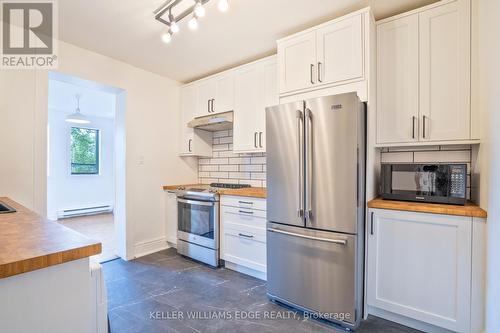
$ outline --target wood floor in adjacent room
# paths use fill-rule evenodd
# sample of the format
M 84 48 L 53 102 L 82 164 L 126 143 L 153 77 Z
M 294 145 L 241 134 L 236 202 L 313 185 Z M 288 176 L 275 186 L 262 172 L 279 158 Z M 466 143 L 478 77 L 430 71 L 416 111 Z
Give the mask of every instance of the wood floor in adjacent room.
M 101 214 L 77 217 L 57 220 L 57 222 L 82 234 L 90 238 L 102 242 L 102 253 L 92 257 L 90 257 L 98 262 L 102 262 L 116 258 L 114 226 L 114 217 L 112 213 L 108 213 L 106 214 Z

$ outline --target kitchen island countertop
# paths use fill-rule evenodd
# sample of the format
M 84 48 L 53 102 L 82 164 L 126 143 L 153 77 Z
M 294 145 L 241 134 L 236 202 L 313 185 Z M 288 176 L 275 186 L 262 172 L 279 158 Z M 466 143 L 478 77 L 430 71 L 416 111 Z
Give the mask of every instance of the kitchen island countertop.
M 101 243 L 87 238 L 79 233 L 52 221 L 47 220 L 11 199 L 4 197 L 0 197 L 0 201 L 18 210 L 13 213 L 0 214 L 0 279 L 84 258 L 101 253 Z

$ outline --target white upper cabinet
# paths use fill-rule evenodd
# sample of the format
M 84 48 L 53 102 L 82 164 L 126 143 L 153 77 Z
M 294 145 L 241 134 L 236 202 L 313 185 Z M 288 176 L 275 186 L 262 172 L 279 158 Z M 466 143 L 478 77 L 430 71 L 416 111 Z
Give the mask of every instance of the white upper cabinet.
M 197 105 L 199 87 L 195 85 L 189 85 L 181 88 L 181 133 L 179 145 L 179 154 L 182 156 L 205 156 L 212 157 L 212 133 L 191 128 L 186 125 L 193 119 Z
M 403 18 L 378 25 L 377 30 L 377 110 L 381 110 L 377 113 L 377 143 L 392 143 L 418 141 L 418 73 L 419 69 L 418 58 L 418 13 Z
M 470 0 L 457 0 L 442 4 L 436 3 L 415 11 L 409 15 L 403 14 L 393 19 L 384 20 L 378 24 L 377 32 L 377 145 L 408 143 L 444 142 L 469 141 L 474 139 L 471 134 L 471 118 L 474 116 L 471 111 L 470 83 Z
M 278 41 L 278 56 L 279 90 L 280 95 L 295 93 L 309 90 L 319 87 L 341 85 L 364 79 L 365 61 L 365 33 L 364 26 L 369 24 L 370 10 L 367 9 L 342 17 Z
M 218 113 L 230 111 L 234 110 L 234 72 L 230 72 L 223 75 L 218 76 L 213 80 L 215 80 L 216 92 L 213 103 L 212 108 L 213 113 Z
M 195 84 L 198 90 L 197 107 L 195 114 L 195 117 L 199 117 L 222 112 L 232 111 L 234 108 L 234 76 L 232 72 L 229 72 L 224 74 L 209 78 L 200 82 Z
M 327 84 L 345 81 L 363 77 L 363 48 L 362 15 L 356 15 L 318 29 L 316 33 L 317 41 L 317 70 L 318 76 L 316 79 L 319 84 Z
M 424 140 L 434 141 L 438 140 L 465 140 L 470 138 L 470 119 L 471 115 L 470 102 L 470 27 L 469 11 L 462 6 L 466 1 L 457 1 L 425 11 L 419 14 L 420 33 L 420 111 L 422 124 L 421 137 Z
M 299 90 L 311 87 L 316 83 L 316 32 L 313 31 L 282 42 L 278 44 L 279 71 L 280 85 L 280 93 Z
M 235 71 L 235 109 L 233 131 L 233 150 L 236 152 L 265 152 L 265 107 L 278 104 L 277 84 L 276 80 L 277 74 L 276 61 L 275 56 L 241 68 Z

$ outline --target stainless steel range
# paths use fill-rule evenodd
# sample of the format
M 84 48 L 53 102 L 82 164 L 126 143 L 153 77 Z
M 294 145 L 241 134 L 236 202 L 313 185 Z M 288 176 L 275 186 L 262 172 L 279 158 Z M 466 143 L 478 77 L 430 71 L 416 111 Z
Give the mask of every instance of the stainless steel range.
M 176 191 L 178 206 L 178 214 L 177 251 L 181 254 L 215 267 L 219 267 L 219 246 L 220 242 L 219 229 L 219 189 L 224 188 L 241 188 L 250 187 L 250 185 L 236 184 L 213 183 L 209 185 L 198 185 L 190 187 L 179 187 Z

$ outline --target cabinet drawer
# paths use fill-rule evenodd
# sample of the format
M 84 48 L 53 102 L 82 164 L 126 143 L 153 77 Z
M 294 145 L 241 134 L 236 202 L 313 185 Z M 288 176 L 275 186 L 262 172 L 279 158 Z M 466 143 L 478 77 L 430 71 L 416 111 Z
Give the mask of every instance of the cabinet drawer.
M 226 206 L 236 207 L 244 209 L 260 210 L 265 211 L 266 209 L 266 200 L 264 199 L 248 197 L 230 196 L 221 196 L 221 205 Z
M 264 211 L 256 210 L 245 208 L 223 206 L 221 211 L 224 221 L 252 226 L 255 227 L 266 228 L 266 212 Z
M 266 272 L 266 229 L 253 227 L 226 222 L 225 221 L 223 240 L 224 246 L 223 259 L 230 262 L 263 272 Z

